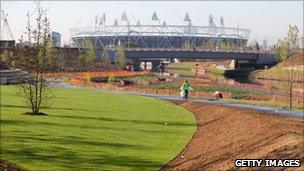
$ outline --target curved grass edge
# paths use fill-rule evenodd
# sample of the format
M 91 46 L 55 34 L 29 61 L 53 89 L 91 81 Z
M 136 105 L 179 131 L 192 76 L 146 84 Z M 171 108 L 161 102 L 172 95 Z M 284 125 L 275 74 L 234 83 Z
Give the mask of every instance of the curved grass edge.
M 196 124 L 193 114 L 187 110 L 180 106 L 174 104 L 170 102 L 153 98 L 139 96 L 135 96 L 139 99 L 152 99 L 157 101 L 154 101 L 158 104 L 165 105 L 169 106 L 169 107 L 174 105 L 174 108 L 178 108 L 187 111 L 186 113 L 184 112 L 180 112 L 183 114 L 191 114 L 191 117 L 187 117 L 189 118 L 184 122 L 189 123 L 189 120 L 193 120 L 193 126 L 189 127 L 184 127 L 188 130 L 185 130 L 188 134 L 182 138 L 181 137 L 179 141 L 176 142 L 180 145 L 176 145 L 176 149 L 174 146 L 174 148 L 170 147 L 171 151 L 171 154 L 167 154 L 165 158 L 161 156 L 160 156 L 163 161 L 156 167 L 159 169 L 166 163 L 170 160 L 177 155 L 177 153 L 181 151 L 187 144 L 189 140 L 191 140 L 196 128 L 194 125 Z M 92 89 L 80 88 L 82 89 L 76 88 L 74 90 L 87 92 L 87 91 L 95 93 L 102 93 L 111 94 L 115 94 L 118 96 L 123 96 L 127 97 L 131 96 L 126 93 L 112 92 L 100 91 Z M 34 169 L 31 167 L 24 167 L 28 165 L 29 164 L 23 165 L 24 164 L 19 164 L 18 160 L 10 160 L 11 158 L 12 157 L 6 158 L 5 155 L 1 155 L 2 160 L 3 159 L 8 159 L 8 161 L 10 161 L 14 163 L 16 163 L 23 168 Z M 20 116 L 23 117 L 27 117 L 28 120 L 34 120 L 37 118 L 35 117 L 27 116 L 15 115 L 16 119 L 19 119 Z M 4 95 L 8 95 L 4 92 L 3 94 L 3 90 L 1 86 L 1 96 Z M 46 112 L 51 114 L 50 115 L 46 117 L 51 117 L 53 116 L 53 112 Z M 181 115 L 179 121 L 182 121 L 184 117 L 182 116 Z M 4 104 L 7 104 L 8 101 L 4 100 Z M 10 108 L 10 110 L 14 110 L 16 108 Z M 96 94 L 95 95 L 91 98 L 96 98 Z M 3 101 L 1 101 L 1 107 L 2 107 Z M 50 111 L 50 109 L 42 109 L 45 110 Z M 184 131 L 180 129 L 179 129 L 176 130 L 180 131 Z M 14 112 L 14 114 L 16 113 L 17 114 L 19 112 Z M 25 108 L 21 108 L 22 111 Z M 38 118 L 41 119 L 46 119 L 44 118 Z M 66 98 L 66 95 L 63 96 Z M 19 110 L 16 111 L 20 111 L 20 108 Z M 18 103 L 15 104 L 18 105 Z M 4 98 L 6 97 L 1 97 Z M 63 106 L 58 106 L 61 107 Z M 3 118 L 6 119 L 8 118 Z

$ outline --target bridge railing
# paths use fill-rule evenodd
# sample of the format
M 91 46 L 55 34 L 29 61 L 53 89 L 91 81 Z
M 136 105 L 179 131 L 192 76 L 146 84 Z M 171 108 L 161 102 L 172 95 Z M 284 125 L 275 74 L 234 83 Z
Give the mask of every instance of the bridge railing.
M 230 50 L 212 49 L 193 49 L 175 48 L 126 48 L 126 51 L 170 51 L 179 52 L 177 51 L 186 52 L 192 51 L 195 52 L 215 52 L 232 53 L 258 53 L 261 51 L 255 50 L 246 49 Z

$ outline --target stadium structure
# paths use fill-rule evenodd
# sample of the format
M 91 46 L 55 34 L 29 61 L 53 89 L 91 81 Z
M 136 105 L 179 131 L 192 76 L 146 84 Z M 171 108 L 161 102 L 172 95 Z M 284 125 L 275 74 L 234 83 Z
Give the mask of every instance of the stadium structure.
M 183 24 L 167 24 L 165 20 L 162 24 L 154 11 L 151 21 L 158 24 L 141 24 L 139 20 L 138 20 L 132 25 L 125 11 L 121 17 L 120 23 L 119 24 L 117 18 L 112 25 L 106 24 L 106 15 L 104 14 L 100 16 L 95 16 L 95 20 L 94 24 L 90 26 L 70 28 L 71 38 L 74 46 L 79 47 L 85 47 L 85 42 L 89 40 L 92 41 L 97 49 L 103 49 L 107 47 L 114 47 L 119 44 L 123 44 L 128 47 L 151 48 L 182 48 L 185 44 L 189 45 L 190 44 L 194 47 L 201 47 L 204 43 L 211 42 L 216 45 L 221 42 L 232 42 L 238 46 L 246 43 L 250 34 L 250 30 L 237 27 L 238 28 L 228 27 L 225 26 L 223 17 L 220 17 L 220 20 L 209 14 L 209 26 L 203 26 L 193 25 L 188 13 L 186 13 L 185 18 L 177 17 L 181 20 Z M 219 21 L 218 27 L 215 23 L 215 19 Z

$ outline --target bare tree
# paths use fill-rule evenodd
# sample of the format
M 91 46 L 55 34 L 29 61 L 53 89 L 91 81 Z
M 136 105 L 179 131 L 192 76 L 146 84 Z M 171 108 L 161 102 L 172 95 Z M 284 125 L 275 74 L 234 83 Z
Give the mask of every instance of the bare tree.
M 101 59 L 103 63 L 107 65 L 110 64 L 109 55 L 109 48 L 104 48 L 103 51 L 102 55 L 102 59 Z
M 25 43 L 22 37 L 20 41 L 21 42 L 17 49 L 17 55 L 21 64 L 23 70 L 29 71 L 29 75 L 24 84 L 20 84 L 21 93 L 25 100 L 26 106 L 32 111 L 28 114 L 37 115 L 41 114 L 40 112 L 41 106 L 48 105 L 53 96 L 53 94 L 48 87 L 48 82 L 45 77 L 45 72 L 46 72 L 51 58 L 53 53 L 50 47 L 50 26 L 46 11 L 41 7 L 40 2 L 36 2 L 36 8 L 37 14 L 34 25 L 31 22 L 31 16 L 29 12 L 27 14 L 27 24 L 26 28 L 25 37 L 26 42 Z
M 288 55 L 290 59 L 291 63 L 289 75 L 289 108 L 292 109 L 292 98 L 293 98 L 292 94 L 294 78 L 294 72 L 293 74 L 294 66 L 294 57 L 298 51 L 299 49 L 300 38 L 299 37 L 299 31 L 296 25 L 292 26 L 293 25 L 289 25 L 289 29 L 287 35 L 286 41 L 288 45 Z
M 278 54 L 281 62 L 282 61 L 287 59 L 290 61 L 290 65 L 288 68 L 288 73 L 289 91 L 289 108 L 292 109 L 293 101 L 293 93 L 294 73 L 294 58 L 295 56 L 299 51 L 300 42 L 299 31 L 296 25 L 292 26 L 293 25 L 289 25 L 289 29 L 287 35 L 287 37 L 283 40 L 279 40 L 276 47 L 276 51 Z
M 213 41 L 209 39 L 205 41 L 202 43 L 202 49 L 207 50 L 214 50 L 215 48 L 215 46 L 213 42 L 211 42 Z
M 96 56 L 96 50 L 92 41 L 87 41 L 86 44 L 86 54 L 85 52 L 86 59 L 86 63 L 90 65 L 92 65 L 95 60 Z
M 275 50 L 278 55 L 279 59 L 280 62 L 286 59 L 287 59 L 288 53 L 287 55 L 288 51 L 288 47 L 287 42 L 279 39 L 276 45 L 276 49 Z
M 116 61 L 117 65 L 122 67 L 126 65 L 126 60 L 127 62 L 125 55 L 125 50 L 124 46 L 120 45 L 118 47 L 117 45 L 116 56 Z

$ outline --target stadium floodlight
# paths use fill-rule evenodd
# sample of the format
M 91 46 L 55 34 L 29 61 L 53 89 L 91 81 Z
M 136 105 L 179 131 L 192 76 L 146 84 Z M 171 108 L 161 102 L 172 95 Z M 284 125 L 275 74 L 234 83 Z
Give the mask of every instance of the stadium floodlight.
M 102 16 L 99 20 L 99 25 L 103 25 L 103 23 Z
M 159 21 L 159 19 L 155 11 L 154 12 L 152 16 L 152 20 L 155 21 Z
M 224 26 L 224 19 L 221 15 L 220 20 L 220 25 L 223 26 Z
M 104 24 L 106 20 L 106 13 L 103 13 L 101 18 L 100 19 L 100 24 Z
M 140 20 L 138 20 L 136 25 L 138 26 L 142 25 L 140 23 Z
M 210 14 L 209 17 L 209 25 L 210 27 L 214 27 L 215 26 L 214 22 L 213 15 Z
M 188 13 L 186 13 L 184 20 L 184 21 L 191 22 L 191 20 Z
M 95 25 L 99 24 L 98 23 L 98 20 L 99 16 L 97 15 L 95 15 Z
M 128 21 L 127 15 L 126 12 L 123 12 L 121 18 L 122 21 Z
M 114 24 L 114 26 L 118 26 L 118 19 L 115 19 L 114 22 L 113 26 Z

